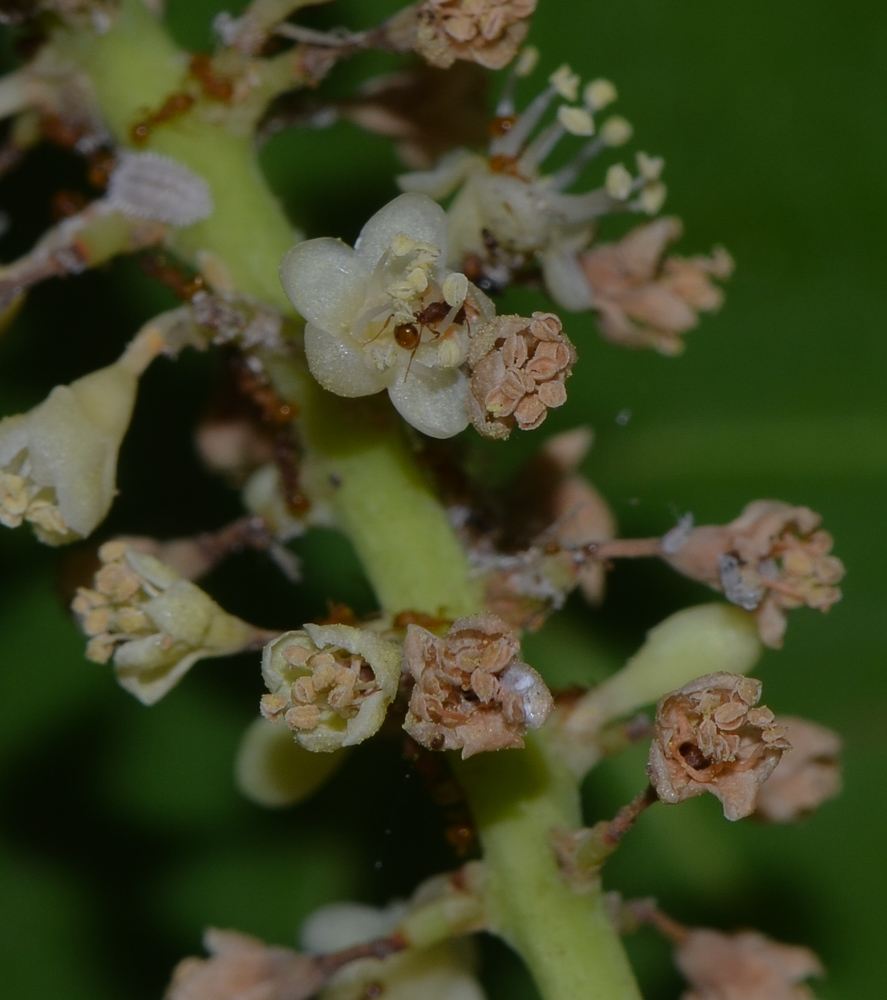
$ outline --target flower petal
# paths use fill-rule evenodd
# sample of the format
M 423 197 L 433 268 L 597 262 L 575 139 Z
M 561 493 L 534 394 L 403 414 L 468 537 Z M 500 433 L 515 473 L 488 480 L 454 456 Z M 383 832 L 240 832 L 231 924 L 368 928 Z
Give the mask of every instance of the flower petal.
M 396 198 L 381 209 L 365 224 L 355 245 L 357 256 L 372 268 L 400 233 L 406 234 L 414 241 L 427 243 L 440 248 L 445 254 L 447 243 L 447 218 L 442 208 L 424 194 L 406 193 Z
M 434 438 L 445 438 L 453 436 L 463 430 L 469 424 L 468 407 L 468 379 L 459 369 L 432 369 L 414 363 L 406 374 L 398 374 L 387 390 L 392 402 L 400 414 L 413 426 L 422 432 Z
M 376 393 L 385 388 L 390 378 L 390 372 L 381 372 L 369 366 L 363 351 L 347 333 L 340 336 L 309 323 L 305 330 L 305 347 L 309 368 L 315 379 L 327 390 L 346 397 L 357 397 Z
M 297 244 L 284 256 L 280 269 L 281 282 L 289 299 L 304 318 L 319 328 L 335 333 L 346 332 L 364 302 L 368 272 L 364 263 L 352 249 L 339 240 L 325 237 Z

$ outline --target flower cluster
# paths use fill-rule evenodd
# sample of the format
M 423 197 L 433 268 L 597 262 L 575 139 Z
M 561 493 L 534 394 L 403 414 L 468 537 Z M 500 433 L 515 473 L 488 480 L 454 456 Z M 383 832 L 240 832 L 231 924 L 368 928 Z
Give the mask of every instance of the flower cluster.
M 736 820 L 754 812 L 759 787 L 772 773 L 789 744 L 771 711 L 765 707 L 755 707 L 760 698 L 762 685 L 759 680 L 727 673 L 703 676 L 661 699 L 657 705 L 654 737 L 648 763 L 648 774 L 661 800 L 673 804 L 706 792 L 714 794 L 721 801 L 726 819 Z
M 409 625 L 404 646 L 405 667 L 414 680 L 407 717 L 404 727 L 417 742 L 434 750 L 461 749 L 463 758 L 480 752 L 523 746 L 523 732 L 541 727 L 554 708 L 551 695 L 538 673 L 519 659 L 520 644 L 507 624 L 492 614 L 481 614 L 456 620 L 445 636 L 438 637 L 420 626 Z
M 729 601 L 754 612 L 763 642 L 772 648 L 781 646 L 786 626 L 785 611 L 804 606 L 826 611 L 840 599 L 841 593 L 837 585 L 845 574 L 842 562 L 831 554 L 832 537 L 820 528 L 821 516 L 808 508 L 763 500 L 750 503 L 738 518 L 724 526 L 701 526 L 662 540 L 662 558 L 680 572 L 723 592 Z
M 308 750 L 327 752 L 362 742 L 378 730 L 396 693 L 400 676 L 401 655 L 396 645 L 367 630 L 345 625 L 322 626 L 307 624 L 303 631 L 287 632 L 266 646 L 263 656 L 262 673 L 270 693 L 261 700 L 261 713 L 272 722 L 282 720 L 293 731 L 295 739 Z
M 177 684 L 198 659 L 228 655 L 261 646 L 270 635 L 225 612 L 205 592 L 151 555 L 141 553 L 123 542 L 106 542 L 98 551 L 102 565 L 90 588 L 79 588 L 71 607 L 89 640 L 85 656 L 98 664 L 113 660 L 118 682 L 146 705 L 153 704 Z

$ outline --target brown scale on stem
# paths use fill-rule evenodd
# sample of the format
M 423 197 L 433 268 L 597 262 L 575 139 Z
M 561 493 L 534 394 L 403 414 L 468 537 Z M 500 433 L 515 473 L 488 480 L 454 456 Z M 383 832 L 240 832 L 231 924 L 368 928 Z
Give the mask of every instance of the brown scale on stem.
M 183 92 L 171 94 L 156 111 L 151 112 L 144 118 L 132 126 L 130 130 L 130 138 L 135 145 L 142 146 L 146 144 L 155 128 L 160 125 L 180 117 L 189 111 L 195 103 L 195 98 L 190 94 Z

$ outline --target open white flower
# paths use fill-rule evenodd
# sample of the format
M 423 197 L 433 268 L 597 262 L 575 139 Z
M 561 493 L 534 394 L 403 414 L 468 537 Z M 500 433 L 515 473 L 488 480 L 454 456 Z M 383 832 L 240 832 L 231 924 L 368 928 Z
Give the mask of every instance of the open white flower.
M 56 546 L 88 536 L 106 516 L 114 498 L 118 451 L 129 424 L 135 400 L 139 375 L 166 345 L 160 333 L 149 325 L 137 336 L 117 362 L 85 376 L 66 386 L 56 386 L 45 400 L 27 413 L 11 416 L 0 421 L 0 523 L 12 528 L 28 521 L 41 541 Z
M 356 397 L 387 390 L 395 407 L 410 424 L 429 436 L 446 439 L 468 426 L 468 377 L 461 369 L 467 358 L 470 333 L 494 315 L 492 303 L 463 276 L 446 270 L 447 222 L 443 209 L 423 194 L 404 194 L 385 206 L 366 223 L 353 249 L 335 238 L 320 238 L 298 244 L 289 251 L 281 264 L 281 280 L 289 298 L 306 320 L 305 345 L 309 369 L 323 387 L 341 396 Z

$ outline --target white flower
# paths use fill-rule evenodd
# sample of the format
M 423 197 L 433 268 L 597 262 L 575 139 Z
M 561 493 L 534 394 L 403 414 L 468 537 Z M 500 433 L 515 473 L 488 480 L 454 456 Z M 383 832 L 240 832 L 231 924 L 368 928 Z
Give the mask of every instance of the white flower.
M 130 420 L 137 390 L 138 376 L 165 345 L 158 331 L 149 326 L 132 342 L 118 362 L 51 391 L 47 399 L 27 413 L 11 416 L 0 421 L 0 523 L 15 528 L 27 520 L 41 541 L 55 546 L 88 536 L 107 515 L 115 494 L 117 454 Z
M 469 421 L 467 404 L 468 376 L 460 369 L 466 360 L 472 326 L 480 326 L 495 313 L 490 302 L 463 275 L 446 270 L 447 224 L 443 210 L 425 195 L 404 194 L 385 206 L 366 223 L 353 249 L 336 239 L 320 238 L 295 245 L 281 264 L 281 280 L 289 298 L 306 320 L 305 345 L 310 371 L 323 387 L 341 396 L 356 397 L 387 390 L 395 407 L 408 422 L 431 437 L 446 438 L 464 429 Z
M 93 662 L 105 663 L 112 658 L 119 683 L 143 703 L 151 706 L 176 685 L 199 658 L 229 655 L 263 645 L 270 635 L 227 613 L 198 586 L 180 577 L 174 569 L 149 555 L 138 552 L 123 542 L 115 541 L 104 544 L 98 552 L 103 565 L 95 577 L 93 589 L 79 588 L 71 607 L 89 638 L 86 655 Z

